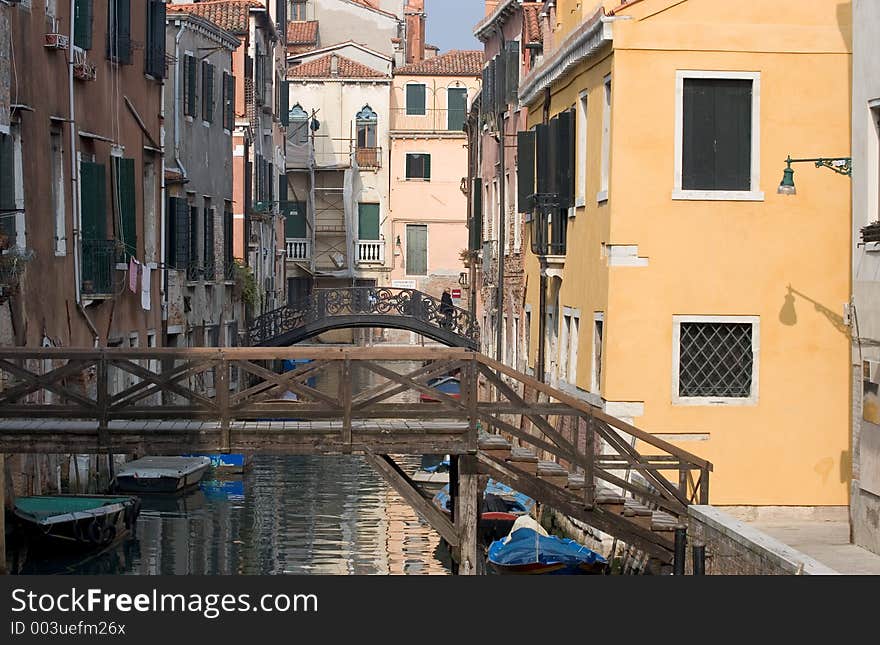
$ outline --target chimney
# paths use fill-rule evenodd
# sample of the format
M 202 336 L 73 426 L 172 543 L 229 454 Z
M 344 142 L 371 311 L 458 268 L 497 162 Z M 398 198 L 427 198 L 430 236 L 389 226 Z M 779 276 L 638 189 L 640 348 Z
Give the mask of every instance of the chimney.
M 424 9 L 424 0 L 409 0 L 405 9 L 406 35 L 406 43 L 405 52 L 407 64 L 421 62 L 425 57 L 425 38 L 426 16 Z
M 333 53 L 330 58 L 330 75 L 333 77 L 339 77 L 339 58 L 337 54 Z

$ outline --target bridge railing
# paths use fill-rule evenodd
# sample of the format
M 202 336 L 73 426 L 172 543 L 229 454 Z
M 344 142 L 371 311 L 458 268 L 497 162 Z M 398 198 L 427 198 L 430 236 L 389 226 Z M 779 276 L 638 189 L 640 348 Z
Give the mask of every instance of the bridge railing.
M 473 346 L 479 345 L 480 330 L 476 321 L 467 310 L 451 305 L 443 306 L 440 299 L 414 289 L 389 287 L 346 287 L 327 289 L 316 289 L 303 299 L 267 313 L 256 318 L 248 333 L 250 345 L 257 346 L 311 323 L 329 318 L 342 316 L 373 317 L 395 317 L 408 318 L 422 324 L 460 337 Z

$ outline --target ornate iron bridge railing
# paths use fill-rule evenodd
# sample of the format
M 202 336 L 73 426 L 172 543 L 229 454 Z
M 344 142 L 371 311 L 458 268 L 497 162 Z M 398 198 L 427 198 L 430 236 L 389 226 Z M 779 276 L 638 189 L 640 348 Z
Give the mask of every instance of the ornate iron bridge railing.
M 277 346 L 293 344 L 329 329 L 378 326 L 410 330 L 427 336 L 451 346 L 459 346 L 474 349 L 479 348 L 480 334 L 479 325 L 467 310 L 451 305 L 443 306 L 440 299 L 414 289 L 386 287 L 353 287 L 349 288 L 316 289 L 306 298 L 262 315 L 255 320 L 248 333 L 250 346 Z

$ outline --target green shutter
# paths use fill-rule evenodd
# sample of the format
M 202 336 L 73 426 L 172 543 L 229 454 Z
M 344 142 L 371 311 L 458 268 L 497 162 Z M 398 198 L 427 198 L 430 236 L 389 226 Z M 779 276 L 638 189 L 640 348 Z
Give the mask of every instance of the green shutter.
M 197 232 L 198 226 L 199 210 L 197 207 L 191 206 L 189 211 L 190 215 L 189 220 L 189 240 L 188 261 L 188 265 L 197 265 L 199 257 L 197 245 L 198 237 Z
M 185 270 L 189 264 L 190 258 L 189 254 L 190 250 L 190 233 L 189 206 L 187 202 L 184 198 L 175 198 L 175 205 L 174 212 L 175 220 L 174 224 L 175 236 L 175 264 L 178 270 Z
M 214 65 L 204 61 L 202 67 L 202 119 L 212 124 L 214 112 Z
M 14 160 L 13 141 L 11 135 L 0 134 L 0 211 L 10 211 L 16 208 L 14 193 L 14 179 L 15 175 L 14 166 Z M 2 222 L 9 220 L 15 218 L 4 217 Z
M 465 123 L 467 107 L 467 89 L 463 88 L 449 88 L 447 91 L 447 130 L 454 131 L 462 131 Z
M 81 209 L 81 222 L 82 240 L 106 240 L 106 180 L 105 165 L 82 161 L 80 169 Z
M 479 251 L 482 245 L 482 221 L 483 217 L 482 200 L 482 178 L 475 177 L 472 181 L 471 190 L 472 207 L 470 227 L 470 243 L 469 247 L 471 251 Z
M 283 80 L 280 85 L 280 116 L 281 124 L 286 127 L 289 125 L 289 82 Z
M 205 280 L 214 280 L 214 272 L 215 260 L 214 253 L 215 249 L 214 244 L 214 212 L 209 208 L 204 208 L 204 238 L 203 259 L 205 270 Z
M 85 50 L 91 49 L 92 45 L 92 0 L 75 0 L 75 5 L 74 10 L 75 14 L 74 23 L 74 44 L 79 47 Z
M 114 175 L 115 189 L 115 208 L 118 226 L 117 239 L 123 242 L 126 261 L 131 256 L 137 256 L 136 208 L 134 170 L 134 159 L 114 157 L 112 166 Z
M 425 102 L 425 85 L 421 84 L 408 84 L 406 87 L 406 115 L 426 115 Z
M 185 97 L 185 114 L 189 116 L 195 116 L 196 97 L 196 62 L 194 57 L 189 55 L 184 55 L 185 88 L 186 92 Z
M 108 5 L 107 56 L 110 60 L 115 60 L 123 64 L 131 64 L 131 13 L 130 0 L 109 0 Z
M 427 225 L 407 225 L 406 232 L 407 239 L 406 258 L 406 274 L 411 275 L 427 275 Z
M 233 239 L 234 235 L 233 230 L 233 214 L 229 207 L 228 203 L 224 212 L 224 238 L 223 242 L 224 250 L 224 267 L 227 277 L 231 276 L 230 270 L 233 262 Z
M 427 180 L 431 178 L 431 154 L 426 154 L 422 155 L 423 159 L 423 172 L 422 177 Z
M 287 202 L 287 208 L 285 212 L 285 237 L 291 239 L 302 239 L 306 238 L 306 220 L 305 216 L 306 210 L 306 206 L 304 202 Z
M 165 77 L 165 23 L 166 9 L 163 0 L 150 0 L 148 6 L 148 12 L 146 32 L 147 51 L 145 57 L 145 72 L 155 78 L 160 79 Z
M 380 208 L 378 203 L 359 203 L 358 207 L 359 211 L 359 222 L 358 237 L 362 240 L 379 240 L 379 222 Z

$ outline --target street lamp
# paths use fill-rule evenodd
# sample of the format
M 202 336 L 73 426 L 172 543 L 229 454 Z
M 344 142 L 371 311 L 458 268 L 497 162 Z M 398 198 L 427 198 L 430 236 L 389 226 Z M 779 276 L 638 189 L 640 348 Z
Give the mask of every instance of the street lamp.
M 816 167 L 826 167 L 839 174 L 851 176 L 851 157 L 814 158 L 792 159 L 789 155 L 786 159 L 786 167 L 783 173 L 783 177 L 777 191 L 778 194 L 787 195 L 796 195 L 796 190 L 793 178 L 794 171 L 791 166 L 792 163 L 805 162 L 809 162 L 814 163 Z

